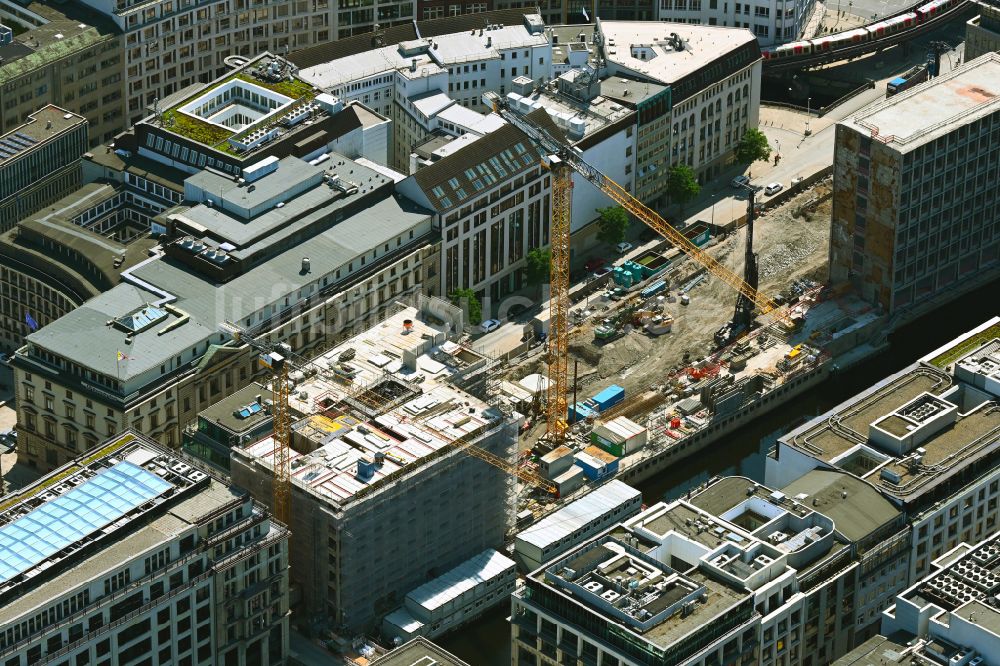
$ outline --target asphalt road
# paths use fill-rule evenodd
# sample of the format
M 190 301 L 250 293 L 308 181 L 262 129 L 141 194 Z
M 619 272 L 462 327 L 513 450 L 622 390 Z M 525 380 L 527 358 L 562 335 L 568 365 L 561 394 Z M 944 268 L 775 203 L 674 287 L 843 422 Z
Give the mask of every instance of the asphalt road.
M 916 4 L 915 0 L 844 0 L 831 2 L 827 0 L 826 7 L 828 12 L 834 12 L 844 11 L 851 14 L 870 18 L 876 16 L 880 17 L 889 15 Z

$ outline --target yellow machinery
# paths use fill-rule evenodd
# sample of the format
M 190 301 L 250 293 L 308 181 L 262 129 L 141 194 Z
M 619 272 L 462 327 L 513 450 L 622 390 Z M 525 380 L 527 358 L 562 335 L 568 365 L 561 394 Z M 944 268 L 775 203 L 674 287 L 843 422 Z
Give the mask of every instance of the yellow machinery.
M 790 328 L 791 322 L 774 301 L 753 287 L 687 238 L 659 215 L 633 196 L 624 188 L 584 161 L 576 150 L 508 106 L 504 98 L 492 91 L 483 94 L 484 103 L 496 113 L 530 137 L 546 154 L 543 164 L 553 172 L 551 238 L 552 242 L 550 276 L 552 287 L 549 339 L 549 382 L 547 416 L 547 436 L 558 442 L 564 438 L 567 428 L 568 354 L 569 322 L 565 315 L 568 310 L 569 238 L 571 214 L 572 172 L 577 173 L 649 227 L 664 237 L 685 254 L 754 303 L 761 314 L 774 313 Z
M 557 155 L 550 155 L 546 163 L 552 174 L 552 213 L 550 233 L 551 252 L 550 291 L 549 384 L 547 390 L 547 435 L 553 442 L 563 441 L 568 425 L 568 367 L 569 293 L 570 241 L 572 190 L 572 171 Z M 553 331 L 564 333 L 552 336 Z
M 291 481 L 290 458 L 291 418 L 289 407 L 289 366 L 293 364 L 291 347 L 283 343 L 275 345 L 268 342 L 256 339 L 239 326 L 226 321 L 220 328 L 238 342 L 244 343 L 259 353 L 258 363 L 272 371 L 273 377 L 272 387 L 273 401 L 274 476 L 272 488 L 274 517 L 285 525 L 289 524 L 291 509 Z

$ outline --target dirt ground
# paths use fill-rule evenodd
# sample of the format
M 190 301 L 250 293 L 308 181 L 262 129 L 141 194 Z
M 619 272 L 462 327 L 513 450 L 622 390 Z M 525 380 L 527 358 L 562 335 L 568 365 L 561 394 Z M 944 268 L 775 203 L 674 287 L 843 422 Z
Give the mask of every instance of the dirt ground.
M 713 333 L 732 317 L 737 293 L 719 279 L 707 278 L 689 292 L 690 304 L 683 307 L 675 298 L 686 279 L 671 282 L 666 310 L 674 317 L 672 332 L 656 337 L 637 329 L 609 342 L 594 341 L 593 327 L 614 310 L 599 312 L 573 331 L 570 347 L 570 366 L 571 380 L 575 360 L 578 364 L 577 398 L 581 401 L 614 382 L 625 387 L 627 397 L 663 382 L 667 374 L 713 352 Z M 831 212 L 831 184 L 828 178 L 756 220 L 754 237 L 755 249 L 758 253 L 761 288 L 769 294 L 787 290 L 795 280 L 809 279 L 821 282 L 826 279 Z M 745 228 L 713 242 L 707 250 L 738 275 L 743 274 Z M 509 369 L 508 377 L 516 380 L 535 372 L 545 372 L 543 355 Z M 681 276 L 694 274 L 699 266 L 685 258 Z M 531 443 L 545 428 L 539 423 L 524 439 Z

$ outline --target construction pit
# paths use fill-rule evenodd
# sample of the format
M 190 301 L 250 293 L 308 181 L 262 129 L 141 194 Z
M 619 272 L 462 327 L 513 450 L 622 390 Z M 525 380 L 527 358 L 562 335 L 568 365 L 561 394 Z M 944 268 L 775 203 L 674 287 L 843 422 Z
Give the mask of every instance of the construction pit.
M 601 292 L 571 307 L 571 313 L 590 311 L 589 317 L 571 316 L 573 323 L 570 342 L 570 388 L 576 371 L 575 391 L 580 401 L 612 383 L 624 387 L 628 401 L 649 391 L 665 389 L 667 380 L 716 351 L 712 335 L 733 316 L 737 294 L 729 285 L 707 274 L 692 260 L 675 256 L 667 272 L 631 288 L 625 297 L 613 301 Z M 827 178 L 780 205 L 756 217 L 753 244 L 759 260 L 760 289 L 766 294 L 792 296 L 812 290 L 827 279 L 832 183 Z M 646 307 L 662 306 L 664 318 L 673 318 L 669 333 L 653 336 L 638 326 L 626 326 L 612 339 L 596 339 L 595 329 L 616 318 L 621 309 L 640 305 L 639 293 L 645 286 L 665 277 L 669 287 L 658 295 L 663 298 L 646 301 Z M 704 249 L 739 276 L 744 272 L 745 226 L 723 237 L 714 237 Z M 506 379 L 517 380 L 534 373 L 546 374 L 545 355 L 540 353 L 510 368 Z M 539 414 L 521 440 L 521 450 L 531 449 L 545 431 L 544 418 Z M 640 420 L 643 405 L 635 404 L 629 416 Z M 682 305 L 681 293 L 686 293 L 690 303 Z M 646 401 L 647 408 L 658 401 Z

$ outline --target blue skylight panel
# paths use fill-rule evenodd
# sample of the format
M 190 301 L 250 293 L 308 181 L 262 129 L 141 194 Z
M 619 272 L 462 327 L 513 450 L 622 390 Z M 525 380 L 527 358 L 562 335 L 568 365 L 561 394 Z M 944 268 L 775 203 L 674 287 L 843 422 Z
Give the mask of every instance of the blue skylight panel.
M 98 531 L 148 501 L 157 497 L 172 488 L 171 484 L 152 473 L 129 462 L 121 462 L 111 468 L 103 470 L 90 479 L 12 522 L 0 528 L 0 582 L 6 581 L 30 569 L 69 545 Z

